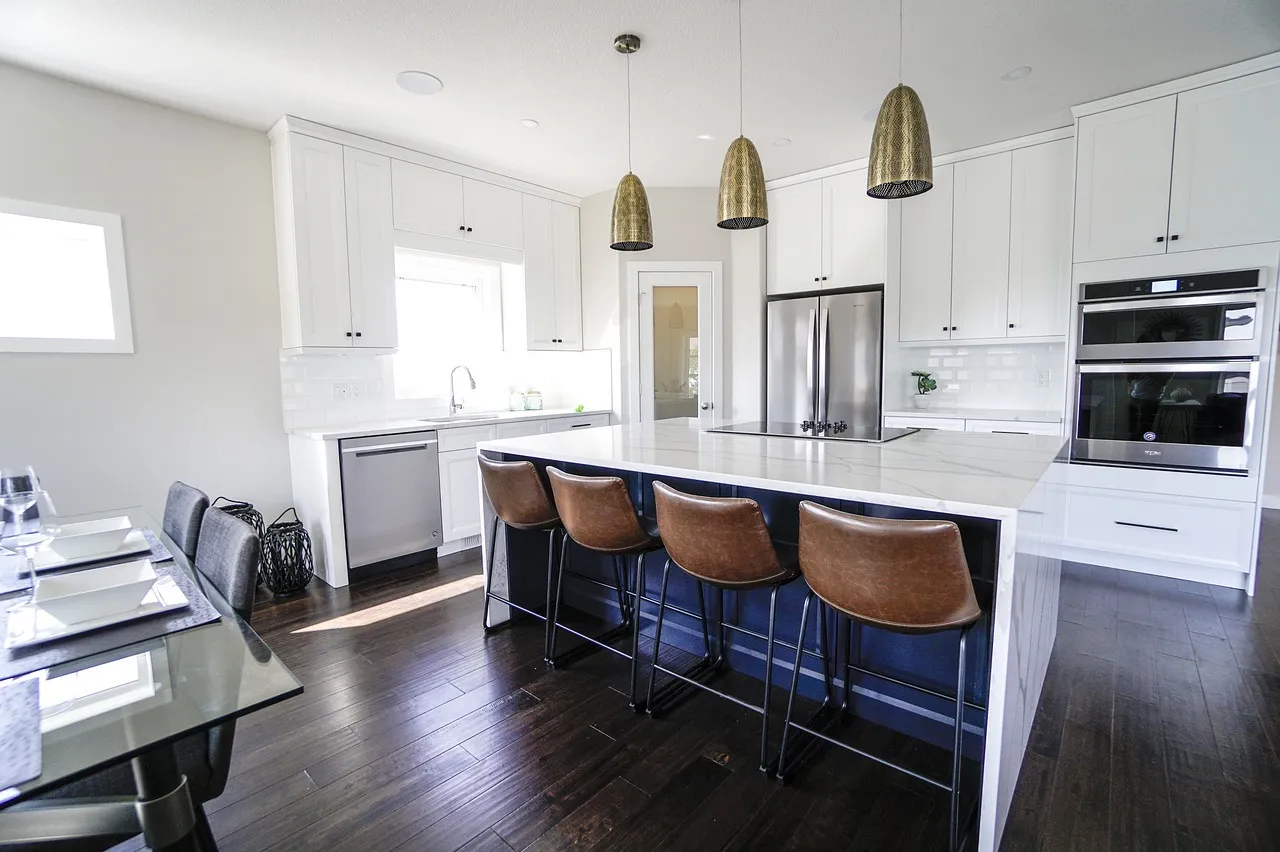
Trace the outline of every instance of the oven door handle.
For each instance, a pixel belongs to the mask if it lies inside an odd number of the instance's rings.
[[[1217,372],[1234,365],[1248,365],[1250,371],[1256,370],[1258,359],[1252,358],[1218,359],[1210,361],[1169,363],[1155,362],[1076,363],[1077,372],[1083,374],[1110,373],[1178,373],[1182,372],[1199,373]]]
[[[1186,307],[1239,303],[1251,304],[1257,306],[1262,301],[1263,289],[1196,295],[1175,295],[1113,301],[1085,302],[1078,303],[1081,313],[1101,313],[1135,309],[1160,310],[1173,306]]]

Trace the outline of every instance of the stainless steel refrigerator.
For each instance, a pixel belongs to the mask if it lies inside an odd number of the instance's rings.
[[[883,309],[883,289],[854,291],[836,291],[829,294],[770,298],[767,305],[766,421],[776,430],[784,424],[814,425],[799,432],[849,440],[881,440]]]

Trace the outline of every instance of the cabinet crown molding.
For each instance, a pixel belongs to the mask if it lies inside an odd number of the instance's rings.
[[[528,194],[580,207],[581,197],[458,162],[285,114],[267,133],[273,145],[291,132],[336,143],[353,148],[424,166]]]
[[[1074,119],[1084,116],[1111,110],[1175,94],[1280,67],[1280,51],[1189,76],[1074,106],[1071,110]]]

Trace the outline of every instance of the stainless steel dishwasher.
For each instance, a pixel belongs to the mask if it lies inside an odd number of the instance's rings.
[[[350,569],[356,570],[392,560],[411,561],[404,559],[438,547],[442,542],[442,520],[436,431],[417,432],[340,440],[342,492],[348,562]]]

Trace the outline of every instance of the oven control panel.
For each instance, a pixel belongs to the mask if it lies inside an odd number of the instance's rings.
[[[1082,285],[1080,302],[1091,302],[1103,300],[1169,296],[1258,289],[1260,285],[1260,271],[1257,269],[1166,278],[1090,283]]]

